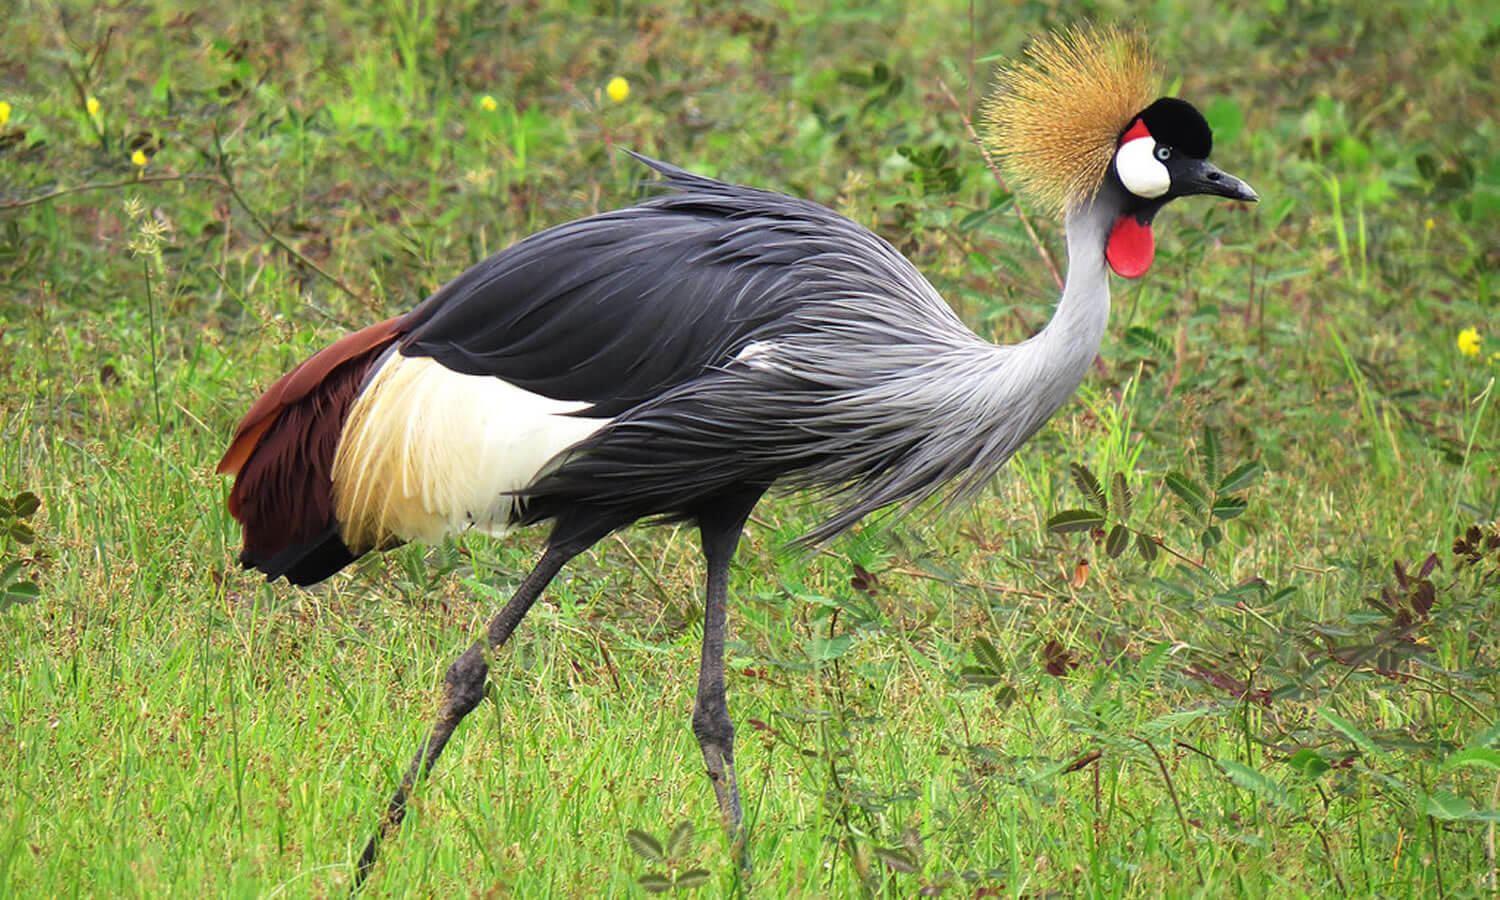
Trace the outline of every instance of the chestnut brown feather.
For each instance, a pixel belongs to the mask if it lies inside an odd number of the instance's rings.
[[[232,442],[216,469],[219,474],[237,474],[254,451],[265,432],[281,411],[312,393],[336,367],[376,347],[382,347],[397,336],[400,322],[405,316],[396,316],[349,334],[300,363],[280,378],[254,403],[237,428]]]
[[[363,385],[370,368],[399,333],[399,316],[352,333],[312,356],[281,378],[257,401],[242,422],[217,471],[237,475],[228,500],[228,509],[242,524],[244,539],[241,562],[264,570],[273,579],[283,574],[298,584],[320,580],[353,558],[340,539],[333,511],[331,471],[344,422]]]

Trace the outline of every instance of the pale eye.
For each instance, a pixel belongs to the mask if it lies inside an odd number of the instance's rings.
[[[1157,160],[1165,162],[1171,157],[1171,148],[1164,145],[1162,146],[1158,146],[1155,152],[1155,156]]]

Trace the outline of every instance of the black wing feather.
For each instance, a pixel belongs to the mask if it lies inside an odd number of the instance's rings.
[[[616,416],[728,360],[759,330],[788,313],[789,285],[782,283],[792,263],[808,255],[838,217],[817,204],[769,192],[729,185],[642,158],[666,177],[664,185],[679,190],[626,209],[603,213],[545,230],[473,266],[412,311],[404,323],[403,354],[432,357],[457,372],[494,376],[550,398],[592,403],[584,415]]]

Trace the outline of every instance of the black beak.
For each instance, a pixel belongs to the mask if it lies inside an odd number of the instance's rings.
[[[1256,202],[1259,196],[1246,182],[1221,170],[1207,161],[1195,160],[1173,174],[1171,192],[1175,196],[1202,194],[1215,195],[1246,202]]]

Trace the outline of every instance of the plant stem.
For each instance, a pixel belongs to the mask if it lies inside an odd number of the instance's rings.
[[[151,361],[151,375],[152,395],[156,424],[155,445],[158,452],[158,462],[161,457],[163,426],[159,394],[159,358],[154,291],[151,273],[151,258],[149,254],[142,254],[143,275],[145,279]]]

